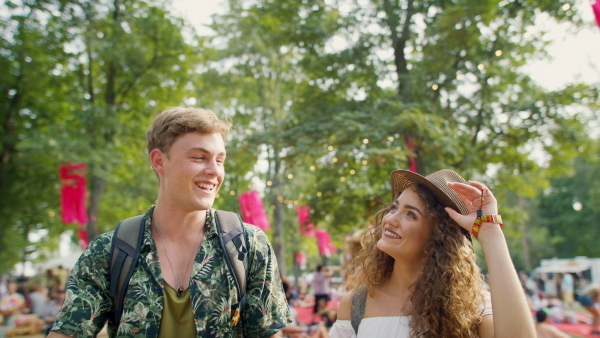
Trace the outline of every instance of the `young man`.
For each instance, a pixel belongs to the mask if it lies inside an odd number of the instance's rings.
[[[237,303],[237,293],[221,247],[214,223],[213,203],[224,178],[224,164],[226,156],[224,140],[230,129],[230,122],[219,120],[212,111],[195,108],[169,108],[156,117],[146,136],[151,165],[160,180],[157,204],[149,209],[144,217],[145,231],[140,257],[129,284],[120,323],[112,321],[113,303],[108,294],[112,231],[91,242],[74,268],[67,284],[66,298],[49,337],[72,337],[95,336],[108,320],[109,336],[170,337],[272,337],[291,320],[284,294],[274,253],[266,235],[257,227],[245,224],[245,231],[249,247],[248,258],[247,302],[242,312],[240,323],[233,325],[231,306]]]

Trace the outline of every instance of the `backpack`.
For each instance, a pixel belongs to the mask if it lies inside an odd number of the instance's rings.
[[[127,286],[139,259],[141,245],[143,241],[144,227],[142,222],[143,214],[120,221],[114,232],[111,247],[111,260],[109,280],[110,284],[109,295],[112,299],[114,304],[114,322],[119,326],[123,310],[123,304],[127,290]],[[246,287],[248,271],[247,245],[245,235],[243,222],[237,213],[214,210],[215,223],[220,245],[224,253],[228,268],[233,277],[238,296],[238,304],[232,305],[232,325],[236,326],[246,302]]]

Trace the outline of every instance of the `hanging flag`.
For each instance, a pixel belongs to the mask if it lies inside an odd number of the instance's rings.
[[[268,231],[270,228],[270,223],[267,215],[265,211],[264,206],[259,194],[257,190],[252,190],[245,193],[241,194],[239,198],[240,206],[242,213],[242,217],[244,222],[255,225],[264,231]]]
[[[409,151],[410,167],[410,171],[417,173],[415,161],[413,151],[413,146],[411,138],[408,138],[407,141]]]
[[[85,199],[87,194],[86,181],[86,176],[85,176],[87,165],[85,164],[66,164],[59,169],[61,184],[61,215],[64,223],[76,223],[82,225],[86,225],[88,222],[87,210],[85,204]]]
[[[64,223],[73,223],[78,224],[77,229],[81,244],[84,250],[88,245],[87,232],[85,228],[88,222],[88,217],[86,205],[87,189],[87,181],[86,176],[87,164],[72,164],[68,163],[59,168],[59,174],[61,185],[61,218]]]
[[[592,8],[594,13],[597,25],[600,27],[600,0],[596,0],[595,3],[592,4]]]
[[[307,269],[306,268],[307,260],[306,254],[301,252],[296,251],[295,253],[294,251],[294,255],[297,265],[303,270]]]
[[[301,206],[297,205],[296,207],[299,226],[300,228],[300,232],[302,236],[311,237],[315,237],[315,226],[310,220],[310,207],[307,205]]]
[[[333,244],[330,237],[328,232],[324,230],[316,230],[317,243],[318,243],[319,250],[321,254],[327,257],[330,257],[332,253],[337,253],[337,249]]]

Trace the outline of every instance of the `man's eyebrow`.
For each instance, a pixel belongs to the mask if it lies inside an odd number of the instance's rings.
[[[192,152],[197,151],[209,154],[212,153],[212,152],[205,148],[201,147],[193,147],[188,150],[188,152]],[[220,152],[216,155],[218,156],[222,156],[225,155],[225,152]]]

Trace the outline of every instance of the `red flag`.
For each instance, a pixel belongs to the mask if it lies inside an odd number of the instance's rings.
[[[297,205],[296,207],[299,226],[300,228],[300,232],[302,236],[313,237],[315,236],[315,226],[310,220],[310,208],[308,205],[302,206]]]
[[[79,225],[77,230],[82,247],[85,249],[88,245],[87,232],[84,227],[88,222],[88,216],[85,202],[87,194],[87,189],[86,185],[87,181],[85,176],[87,167],[87,164],[72,164],[68,163],[60,168],[59,172],[61,184],[61,215],[63,223],[75,223]]]
[[[600,27],[600,0],[596,0],[596,1],[593,5],[592,3],[592,8],[594,13],[597,25]]]
[[[240,206],[244,222],[255,225],[264,231],[268,231],[270,228],[270,223],[267,215],[265,211],[264,206],[257,190],[252,190],[251,191],[241,194],[239,198]]]

